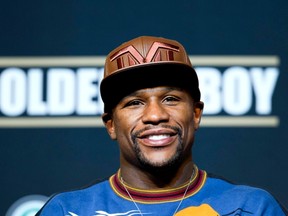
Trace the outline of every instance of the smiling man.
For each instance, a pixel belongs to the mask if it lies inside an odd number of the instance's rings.
[[[177,41],[157,37],[143,36],[131,40],[121,45],[111,52],[106,58],[104,78],[101,83],[101,94],[104,104],[104,112],[102,117],[110,137],[118,142],[120,151],[120,166],[118,172],[107,179],[86,188],[58,194],[52,197],[37,215],[49,216],[53,215],[88,216],[146,215],[165,216],[175,215],[180,216],[195,215],[199,216],[234,215],[252,215],[281,216],[286,214],[284,209],[267,191],[243,185],[236,185],[219,178],[208,175],[204,170],[199,169],[193,161],[192,148],[196,132],[199,127],[204,104],[200,100],[200,91],[198,85],[198,77],[183,46]]]

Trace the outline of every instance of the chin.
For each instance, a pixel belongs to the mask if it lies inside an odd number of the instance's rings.
[[[181,142],[179,142],[175,151],[174,154],[168,154],[165,156],[161,154],[150,155],[148,158],[144,153],[143,155],[143,153],[138,146],[139,145],[135,145],[135,153],[141,166],[143,170],[147,170],[150,172],[160,172],[165,171],[167,170],[171,172],[174,169],[178,169],[184,160],[185,156],[184,155],[184,151],[183,146]],[[160,159],[158,158],[162,158],[162,160]],[[155,157],[152,157],[150,156],[154,156]]]
[[[165,170],[171,171],[178,168],[182,161],[182,156],[181,158],[180,154],[175,154],[172,158],[160,161],[152,161],[149,159],[141,157],[139,158],[140,164],[141,164],[143,169],[148,170],[151,172],[160,172],[167,171]]]

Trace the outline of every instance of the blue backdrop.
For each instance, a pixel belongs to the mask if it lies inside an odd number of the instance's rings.
[[[218,110],[204,115],[202,128],[198,131],[193,153],[198,166],[209,171],[223,176],[235,182],[247,184],[264,188],[276,196],[284,205],[288,206],[288,161],[287,157],[288,151],[288,116],[287,112],[288,52],[288,4],[287,0],[237,1],[190,1],[186,0],[170,1],[109,1],[65,0],[53,2],[49,1],[18,1],[1,1],[0,6],[0,127],[1,188],[0,197],[0,215],[5,215],[9,208],[20,198],[30,195],[43,195],[47,197],[56,192],[76,188],[89,183],[96,179],[110,176],[118,169],[118,152],[117,143],[110,140],[104,128],[99,123],[99,110],[79,108],[80,100],[91,102],[100,101],[97,93],[90,89],[85,90],[88,99],[83,98],[83,93],[73,91],[72,100],[75,109],[63,111],[51,102],[50,111],[40,106],[39,99],[36,111],[32,109],[29,100],[40,89],[40,101],[48,103],[49,94],[53,95],[52,87],[60,85],[62,77],[51,78],[49,74],[53,68],[62,69],[72,81],[67,84],[67,90],[72,83],[79,81],[78,68],[92,68],[91,77],[100,75],[104,57],[112,49],[127,40],[140,35],[152,35],[166,37],[180,41],[186,48],[195,66],[205,73],[210,70],[215,77],[222,77],[218,84],[227,86],[217,88],[221,93],[215,95],[207,93],[207,104],[215,105],[209,96],[219,96]],[[229,105],[229,88],[239,98],[234,103],[234,108]],[[252,72],[257,67],[261,76],[251,77]],[[33,81],[31,69],[38,69]],[[245,102],[247,94],[251,97],[248,106]],[[55,59],[49,62],[50,57],[62,60],[58,65]],[[233,113],[238,106],[243,108],[237,114]],[[64,63],[63,57],[69,57],[68,62]],[[267,96],[260,104],[262,94]],[[73,60],[81,61],[73,66]],[[58,124],[55,120],[64,117]],[[77,119],[75,124],[68,119]],[[229,69],[236,72],[227,74]],[[272,70],[271,78],[267,70]],[[251,91],[245,94],[246,87]],[[211,85],[204,82],[203,87]],[[64,96],[71,95],[66,91]],[[257,88],[256,83],[263,87]],[[212,124],[214,116],[216,123]],[[228,61],[232,56],[232,63]],[[49,80],[55,84],[48,84]]]

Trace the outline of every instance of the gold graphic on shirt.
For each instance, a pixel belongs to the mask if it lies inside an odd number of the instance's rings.
[[[207,204],[202,204],[202,205],[195,207],[196,206],[186,208],[176,213],[175,216],[189,216],[193,215],[202,216],[220,216],[220,214],[215,211],[212,207]]]

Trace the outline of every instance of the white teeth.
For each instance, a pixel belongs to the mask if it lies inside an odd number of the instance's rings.
[[[164,139],[170,136],[168,135],[152,135],[148,137],[149,139],[154,140],[159,140]]]

